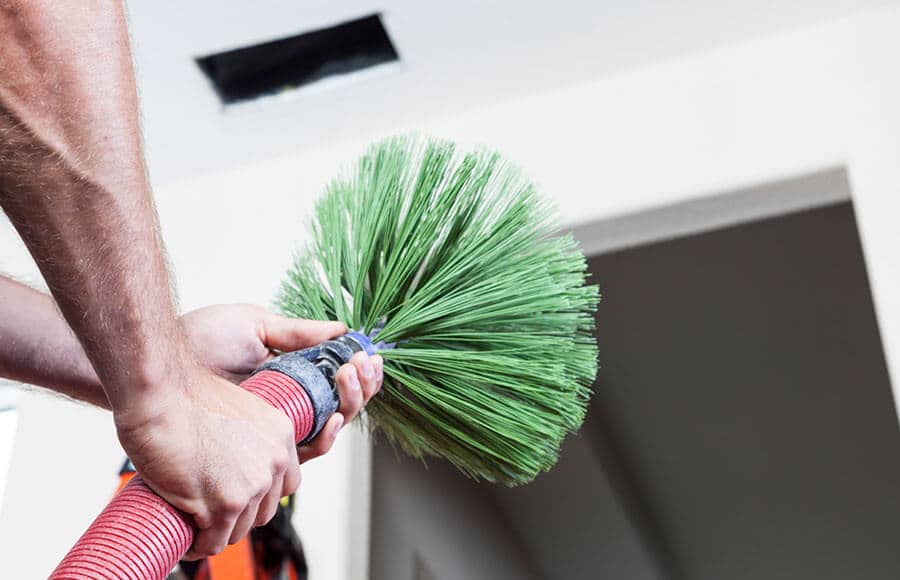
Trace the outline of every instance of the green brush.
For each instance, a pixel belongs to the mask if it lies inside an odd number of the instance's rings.
[[[597,347],[592,335],[593,316],[599,297],[597,286],[586,285],[586,262],[571,235],[558,235],[554,211],[522,172],[491,151],[458,152],[454,143],[400,135],[371,146],[352,171],[330,182],[311,219],[312,239],[295,260],[280,291],[277,304],[287,315],[315,319],[336,319],[382,343],[385,378],[381,394],[367,405],[369,427],[415,457],[436,456],[445,458],[471,477],[513,485],[524,483],[555,464],[563,437],[581,426],[596,371]]]

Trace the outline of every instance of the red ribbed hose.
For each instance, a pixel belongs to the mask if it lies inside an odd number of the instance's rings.
[[[150,489],[138,474],[110,502],[65,557],[51,576],[51,580],[164,580],[192,544],[196,530],[190,517],[170,505]],[[305,392],[293,379],[279,372],[267,370],[258,373],[240,385],[285,413],[295,426],[295,440],[299,442],[304,439],[313,427],[314,415],[311,403]]]

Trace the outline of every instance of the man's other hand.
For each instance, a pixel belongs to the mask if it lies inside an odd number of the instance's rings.
[[[276,355],[273,351],[289,352],[309,347],[346,333],[347,327],[341,322],[294,319],[277,315],[259,306],[244,304],[208,306],[185,314],[181,320],[188,341],[200,360],[214,371],[237,384],[245,379],[260,365]],[[357,353],[348,364],[341,366],[335,377],[340,403],[339,412],[329,419],[318,436],[309,444],[298,448],[301,463],[324,454],[331,448],[341,427],[351,421],[363,407],[381,389],[383,378],[383,359],[378,355],[369,357],[364,353]]]

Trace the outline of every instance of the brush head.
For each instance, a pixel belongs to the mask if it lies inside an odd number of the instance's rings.
[[[288,315],[316,319],[336,319],[392,348],[383,350],[385,378],[382,390],[366,407],[369,427],[415,457],[442,456],[470,476],[512,485],[526,482],[555,464],[563,436],[581,426],[596,369],[597,348],[592,334],[593,314],[599,298],[597,286],[586,285],[586,261],[570,235],[557,235],[554,210],[536,194],[534,183],[494,152],[479,150],[460,154],[452,143],[401,135],[373,145],[351,171],[332,181],[317,205],[311,224],[312,238],[295,259],[279,292],[278,305]]]

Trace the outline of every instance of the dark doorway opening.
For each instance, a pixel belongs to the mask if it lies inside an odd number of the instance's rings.
[[[415,579],[415,562],[427,564],[429,579],[473,578],[595,579],[739,580],[815,578],[821,580],[900,578],[900,492],[900,434],[851,201],[829,203],[616,249],[590,258],[590,268],[605,295],[597,316],[602,367],[584,429],[565,442],[558,466],[529,485],[515,489],[473,484],[436,461],[427,470],[380,445],[375,448],[373,482],[372,579]],[[751,196],[789,195],[835,181],[818,176],[752,189]]]

